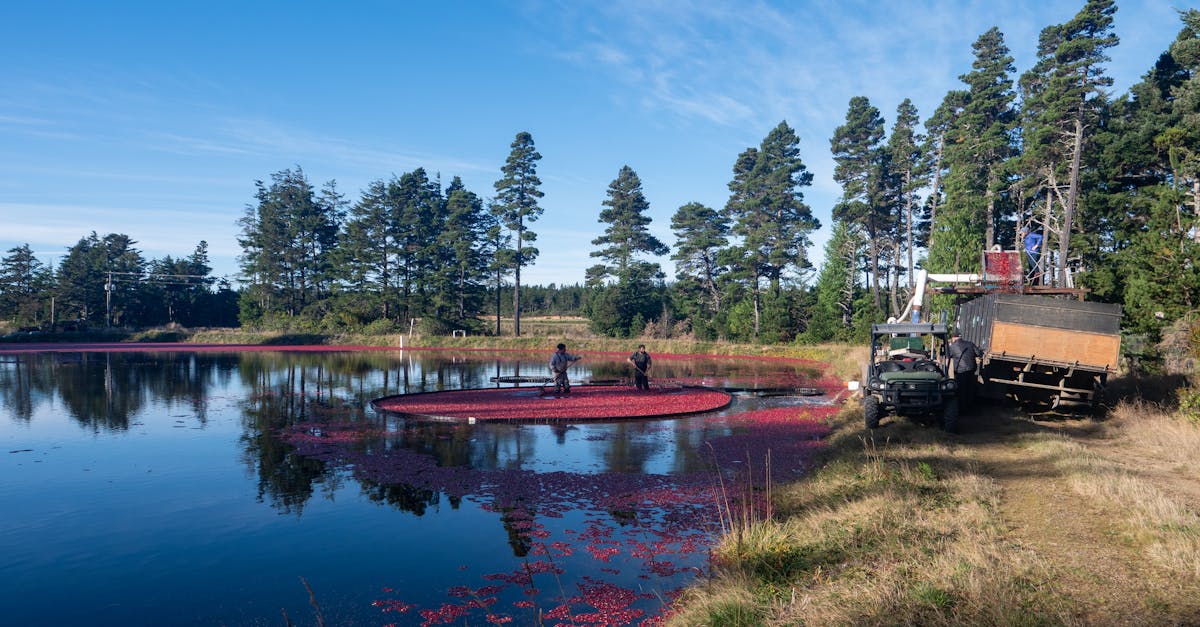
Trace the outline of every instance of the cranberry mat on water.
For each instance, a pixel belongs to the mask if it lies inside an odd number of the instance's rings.
[[[724,392],[704,388],[690,387],[643,390],[614,386],[573,386],[569,395],[559,395],[548,389],[521,387],[437,392],[385,397],[372,402],[376,409],[389,412],[435,417],[471,419],[483,421],[526,420],[539,421],[660,417],[704,412],[722,408],[730,404],[731,396]]]

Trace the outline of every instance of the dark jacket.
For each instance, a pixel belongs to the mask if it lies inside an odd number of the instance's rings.
[[[974,372],[977,367],[977,362],[980,355],[978,347],[973,343],[960,337],[957,341],[953,342],[947,349],[947,354],[954,359],[955,363],[954,369],[956,373]]]

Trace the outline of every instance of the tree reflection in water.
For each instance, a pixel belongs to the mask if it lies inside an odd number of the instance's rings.
[[[601,596],[619,598],[608,617],[631,616],[654,602],[629,596],[613,583],[647,577],[682,586],[706,558],[705,547],[720,530],[713,454],[727,461],[760,445],[729,417],[759,402],[751,399],[716,416],[589,425],[466,424],[423,422],[373,413],[368,401],[393,394],[507,386],[496,379],[545,374],[545,354],[394,352],[176,352],[0,354],[0,403],[14,419],[31,421],[47,406],[60,406],[78,427],[94,432],[126,433],[137,420],[180,418],[199,430],[209,425],[209,404],[218,396],[236,399],[241,461],[257,480],[257,498],[279,512],[299,518],[317,493],[331,500],[339,490],[356,484],[366,499],[414,517],[428,517],[434,508],[479,508],[494,515],[521,570],[488,574],[480,589],[507,596],[511,609],[489,608],[498,617],[535,607],[571,617]],[[669,358],[656,355],[655,379],[741,388],[821,385],[818,366],[801,362]],[[592,355],[575,375],[581,379],[621,379],[629,374],[623,355]],[[579,595],[550,588],[544,577],[562,577],[565,566],[586,569]],[[768,432],[777,442],[795,435],[775,417]],[[384,599],[379,607],[414,607],[402,599]],[[434,612],[478,611],[453,602]],[[816,433],[809,424],[805,439]],[[539,585],[548,591],[530,594]]]

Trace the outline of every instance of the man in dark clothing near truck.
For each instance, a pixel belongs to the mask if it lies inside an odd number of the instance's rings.
[[[648,372],[652,364],[652,358],[646,351],[643,343],[627,360],[635,367],[634,377],[634,381],[636,389],[643,390],[649,390]]]
[[[960,333],[956,331],[951,336],[951,343],[946,352],[953,360],[954,377],[957,387],[960,406],[963,410],[969,409],[973,402],[975,394],[976,378],[976,372],[979,356],[979,349],[975,344],[961,337]]]

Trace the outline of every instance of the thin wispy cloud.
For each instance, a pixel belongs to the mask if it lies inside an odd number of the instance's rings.
[[[317,184],[334,178],[351,203],[368,182],[413,170],[462,176],[470,190],[489,197],[515,131],[530,130],[544,156],[538,172],[544,183],[546,213],[536,226],[543,257],[529,272],[532,281],[575,281],[561,274],[590,265],[587,243],[604,228],[596,222],[606,186],[623,163],[635,168],[643,179],[657,234],[665,233],[672,211],[689,201],[723,207],[734,159],[784,119],[800,136],[801,157],[815,178],[804,197],[824,224],[841,191],[833,179],[829,140],[853,96],[867,96],[892,126],[898,102],[911,97],[925,119],[971,67],[971,43],[991,26],[1001,27],[1020,73],[1032,65],[1038,32],[1073,17],[1084,0],[900,0],[883,3],[861,0],[607,0],[526,0],[521,3],[475,3],[467,16],[439,5],[382,3],[367,13],[350,4],[332,15],[289,14],[289,29],[254,28],[276,22],[274,11],[251,6],[233,17],[193,24],[194,36],[175,42],[162,39],[162,20],[178,17],[174,3],[162,3],[152,12],[88,5],[66,15],[52,4],[25,3],[26,27],[0,42],[0,54],[10,61],[0,72],[0,214],[0,248],[36,240],[41,250],[70,246],[89,231],[126,232],[140,241],[178,245],[173,255],[188,254],[198,238],[207,239],[222,274],[236,265],[236,221],[254,197],[254,182],[299,165]],[[1120,0],[1115,22],[1122,44],[1109,52],[1118,94],[1150,68],[1181,27],[1172,0]],[[85,28],[89,13],[122,13],[119,30],[100,33]]]

